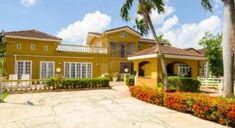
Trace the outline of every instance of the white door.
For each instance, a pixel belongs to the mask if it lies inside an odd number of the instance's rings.
[[[55,66],[54,62],[45,61],[41,61],[40,66],[40,79],[44,79],[49,78],[54,76],[54,71],[55,69],[54,66],[55,68],[54,64]]]
[[[26,74],[30,75],[31,78],[32,70],[32,62],[30,61],[17,61],[17,63],[16,68],[17,68],[16,72],[18,76],[18,79],[21,79],[22,74]]]

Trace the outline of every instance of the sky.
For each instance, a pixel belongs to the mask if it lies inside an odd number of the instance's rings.
[[[120,16],[120,9],[125,0],[1,0],[0,7],[0,29],[7,31],[13,31],[22,30],[35,29],[63,38],[63,43],[70,44],[85,44],[88,31],[89,32],[102,32],[108,29],[124,26],[129,25],[127,26],[134,27],[134,21],[124,22]],[[194,47],[195,48],[201,48],[198,44],[199,41],[203,36],[205,32],[211,32],[215,34],[222,31],[223,23],[223,5],[220,0],[213,0],[213,12],[206,11],[201,5],[199,0],[165,0],[165,12],[160,14],[155,10],[152,11],[151,17],[155,27],[157,34],[163,34],[165,38],[171,42],[173,46],[184,48]],[[135,3],[130,13],[132,19],[134,19],[136,15],[136,3]],[[145,36],[148,38],[152,38],[151,34]]]

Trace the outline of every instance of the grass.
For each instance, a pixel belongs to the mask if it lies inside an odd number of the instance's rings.
[[[3,102],[4,102],[4,100],[8,95],[9,97],[9,93],[5,92],[2,94],[0,94],[0,97],[3,99],[0,99],[0,103]]]

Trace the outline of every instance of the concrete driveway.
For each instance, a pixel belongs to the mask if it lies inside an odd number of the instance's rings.
[[[0,104],[0,127],[3,128],[226,128],[218,124],[200,119],[190,115],[177,112],[166,108],[153,105],[143,102],[129,96],[126,86],[116,86],[112,88],[114,89],[81,91],[59,92],[40,93],[28,94],[19,94],[11,95],[6,99],[7,103]]]

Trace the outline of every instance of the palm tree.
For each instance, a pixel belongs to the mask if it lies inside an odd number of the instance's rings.
[[[235,18],[234,14],[235,14],[234,0],[222,0],[224,4],[224,22],[223,33],[223,37],[222,41],[223,51],[224,75],[224,81],[223,86],[224,84],[223,92],[223,96],[228,97],[228,96],[232,96],[234,95],[233,78],[233,54],[232,45],[235,44],[235,40],[233,37],[235,30],[235,22],[234,18]],[[212,11],[212,9],[211,0],[202,0],[201,2],[204,8],[208,10]]]
[[[143,18],[137,19],[136,20],[137,24],[137,28],[144,34],[146,34],[149,29],[151,30],[153,36],[156,41],[156,48],[158,52],[159,55],[158,56],[160,60],[163,74],[164,86],[167,91],[168,87],[168,76],[166,68],[164,59],[164,55],[161,49],[160,43],[159,41],[150,16],[153,10],[157,10],[159,14],[160,13],[164,12],[164,4],[163,0],[139,0],[138,3],[138,5],[137,14],[141,16]],[[122,7],[121,8],[121,16],[125,21],[129,21],[130,20],[129,16],[129,12],[133,4],[134,0],[126,0]]]

